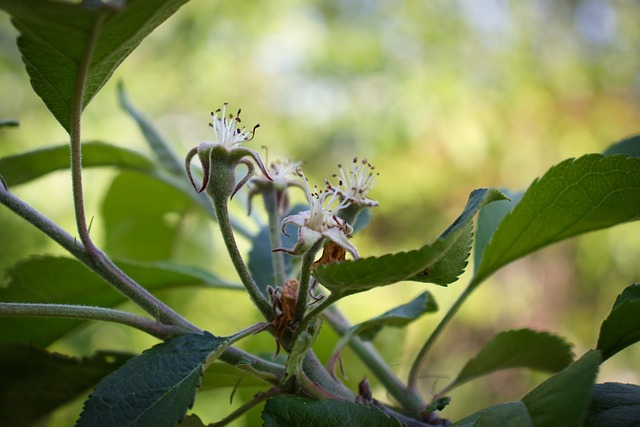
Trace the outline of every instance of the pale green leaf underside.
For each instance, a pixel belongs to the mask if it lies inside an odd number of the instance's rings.
[[[474,281],[476,285],[498,269],[510,262],[549,244],[586,232],[604,228],[640,218],[640,158],[625,156],[604,156],[597,154],[590,154],[577,159],[569,159],[555,166],[532,184],[512,211],[505,217],[496,230],[490,242],[485,249]]]
[[[610,314],[602,324],[598,341],[597,348],[602,351],[603,359],[606,360],[618,352],[640,340],[640,284],[635,284],[626,288],[621,295],[618,296]]]

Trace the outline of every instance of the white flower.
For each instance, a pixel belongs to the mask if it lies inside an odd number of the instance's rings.
[[[375,172],[375,168],[365,159],[359,162],[357,158],[354,158],[351,170],[346,172],[342,165],[338,165],[340,171],[340,175],[333,175],[339,179],[337,187],[332,187],[330,191],[332,191],[340,196],[343,201],[350,201],[351,204],[369,207],[374,207],[380,205],[377,201],[369,198],[365,195],[377,184],[376,178],[379,174]]]
[[[309,210],[284,218],[281,225],[282,233],[287,225],[292,224],[299,226],[298,240],[293,249],[279,248],[275,250],[297,255],[305,253],[315,244],[324,237],[331,240],[351,253],[354,258],[358,258],[357,250],[347,237],[352,231],[351,226],[337,216],[337,212],[351,204],[349,200],[341,200],[337,192],[331,191],[332,186],[326,180],[324,190],[319,190],[316,186],[312,192],[307,179],[298,167],[297,173],[304,179],[304,187],[309,204]]]
[[[221,145],[230,150],[246,141],[251,140],[255,133],[255,129],[259,127],[258,123],[251,131],[247,131],[246,127],[239,128],[241,110],[239,109],[236,115],[230,114],[227,116],[226,111],[227,103],[224,103],[222,108],[211,113],[212,121],[210,124],[213,130],[215,138],[215,144]]]

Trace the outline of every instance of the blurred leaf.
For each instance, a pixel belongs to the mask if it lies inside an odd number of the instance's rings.
[[[176,425],[185,415],[187,410],[193,403],[207,359],[225,345],[226,341],[206,332],[202,334],[185,334],[157,345],[130,360],[123,366],[103,379],[89,397],[76,424],[77,427],[128,426]]]
[[[467,363],[454,381],[439,394],[444,394],[450,390],[464,383],[476,378],[499,370],[511,368],[527,368],[545,371],[556,372],[568,366],[573,360],[571,346],[562,339],[544,332],[539,332],[527,329],[507,331],[500,333],[490,342],[472,359]]]
[[[125,91],[123,83],[119,82],[117,91],[118,95],[118,99],[121,106],[136,122],[144,136],[146,141],[164,168],[173,175],[184,177],[184,166],[182,161],[178,159],[170,144],[164,137],[144,115],[136,109],[130,101]]]
[[[500,404],[483,409],[453,424],[452,427],[492,427],[496,426],[505,427],[533,427],[534,425],[525,405],[520,401]]]
[[[29,258],[16,264],[5,272],[4,287],[0,287],[0,299],[4,302],[22,302],[78,304],[112,307],[124,303],[127,299],[79,262],[69,258],[43,256]],[[230,285],[211,274],[199,269],[168,263],[144,263],[116,260],[117,264],[136,281],[152,292],[194,286],[230,287]],[[17,342],[34,344],[45,347],[86,322],[81,320],[29,318],[10,318],[0,317],[0,343]]]
[[[263,427],[296,427],[304,425],[318,427],[350,427],[355,426],[398,427],[402,425],[397,419],[388,416],[379,409],[345,401],[331,400],[320,401],[297,397],[285,396],[278,396],[268,400],[262,413]]]
[[[640,284],[633,284],[625,289],[617,298],[611,312],[607,318],[602,324],[598,341],[597,348],[602,351],[604,361],[618,352],[640,340],[640,311]]]
[[[521,401],[526,405],[536,427],[577,427],[582,426],[590,403],[593,386],[601,359],[600,351],[590,351],[573,363],[541,384],[525,396]]]
[[[605,155],[610,155],[623,154],[636,157],[640,157],[640,134],[636,134],[611,145],[602,153]]]
[[[117,369],[132,356],[128,354],[111,352],[99,352],[92,356],[79,359],[48,352],[28,345],[0,345],[0,418],[0,426],[28,426],[55,409],[79,396],[95,385],[101,378]]]
[[[35,92],[42,98],[48,108],[64,128],[69,132],[71,112],[79,76],[86,75],[82,107],[83,109],[108,80],[119,65],[140,43],[151,31],[174,13],[187,0],[133,0],[123,1],[70,3],[45,0],[0,0],[0,7],[11,15],[13,24],[20,33],[18,46]]]
[[[544,175],[533,182],[520,201],[510,213],[504,217],[484,251],[480,265],[473,280],[476,285],[504,265],[542,247],[582,233],[609,227],[640,218],[640,158],[621,156],[604,156],[597,154],[590,154],[577,159],[569,159],[553,167]]]
[[[207,369],[204,374],[200,388],[201,391],[223,388],[244,387],[262,387],[270,385],[265,382],[232,365],[221,363],[212,363]]]
[[[441,259],[448,256],[450,249],[455,246],[461,237],[467,235],[469,231],[468,226],[476,212],[484,205],[497,200],[503,200],[505,196],[497,190],[491,189],[476,189],[470,195],[467,204],[462,213],[441,236],[436,242],[413,251],[386,255],[379,257],[361,258],[357,260],[320,266],[314,270],[314,274],[318,281],[334,293],[343,296],[402,281],[423,273]]]
[[[430,293],[426,291],[408,303],[401,305],[382,314],[352,327],[344,334],[336,345],[327,364],[330,372],[335,373],[335,365],[342,351],[355,334],[359,335],[362,339],[370,341],[374,339],[378,332],[385,326],[402,327],[412,322],[425,313],[437,311],[438,307],[435,301]]]
[[[185,212],[193,206],[193,201],[183,193],[164,183],[140,174],[123,172],[113,180],[103,201],[101,212],[104,219],[106,241],[105,246],[107,252],[113,256],[147,261],[171,259],[176,241],[180,234],[180,221]]]
[[[9,184],[14,186],[25,183],[52,172],[69,168],[70,163],[69,158],[70,154],[69,144],[53,146],[35,150],[16,155],[0,158],[0,172]],[[83,146],[83,167],[90,167],[113,166],[126,169],[153,171],[156,166],[145,156],[135,151],[100,142],[85,142]]]
[[[586,422],[584,427],[637,427],[640,423],[640,386],[631,384],[611,383],[595,384],[593,391],[593,397]]]
[[[511,200],[503,200],[492,203],[485,206],[479,211],[477,222],[475,235],[474,256],[474,274],[476,273],[481,262],[484,251],[490,241],[496,229],[507,214],[512,211],[515,206],[519,203],[525,191],[512,191],[505,189],[500,190]]]
[[[0,120],[0,128],[9,127],[18,127],[19,125],[19,121],[14,119],[4,119]]]

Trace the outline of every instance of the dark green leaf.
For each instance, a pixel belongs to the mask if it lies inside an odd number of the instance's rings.
[[[92,356],[80,359],[49,352],[31,346],[11,345],[0,345],[0,417],[0,426],[28,426],[57,408],[79,396],[97,384],[100,379],[123,365],[132,355],[108,352],[99,352]]]
[[[364,291],[379,286],[389,285],[422,274],[445,256],[461,237],[468,233],[468,225],[477,211],[486,204],[498,200],[502,200],[506,197],[496,189],[479,189],[472,192],[463,212],[435,243],[424,246],[417,250],[385,255],[381,257],[362,258],[357,260],[320,266],[313,272],[319,282],[336,294],[342,296]]]
[[[548,379],[525,396],[521,401],[526,405],[535,427],[577,427],[582,426],[590,403],[593,386],[601,359],[600,351],[591,351],[558,373]]]
[[[0,288],[0,299],[4,302],[22,302],[78,304],[111,307],[124,303],[127,299],[75,259],[52,257],[32,257],[18,263],[6,271],[4,279],[5,288]],[[230,285],[207,272],[194,268],[167,263],[142,263],[129,261],[117,262],[118,265],[137,282],[152,292],[194,286],[228,287]],[[25,343],[32,343],[45,347],[84,323],[80,320],[29,318],[0,318],[0,343],[16,342]]]
[[[44,148],[16,155],[0,158],[0,174],[4,177],[8,184],[14,186],[31,181],[54,171],[68,169],[70,164],[69,159],[70,153],[68,144]],[[154,167],[153,163],[145,156],[132,150],[100,142],[88,142],[83,144],[83,167],[94,167],[113,166],[128,169],[152,171]]]
[[[130,360],[123,366],[103,379],[85,402],[83,410],[77,423],[76,427],[147,426],[173,426],[185,416],[187,410],[193,403],[207,359],[215,352],[225,345],[226,341],[206,332],[202,334],[186,334],[157,345]]]
[[[609,227],[640,218],[640,158],[624,156],[604,156],[597,154],[590,154],[577,159],[569,159],[555,166],[539,179],[535,180],[512,211],[502,221],[484,251],[481,263],[472,282],[476,285],[498,269],[510,262],[549,244],[586,232]]]
[[[33,87],[62,126],[69,132],[71,111],[77,87],[78,76],[87,75],[82,105],[83,109],[107,81],[120,64],[152,30],[173,14],[187,0],[130,0],[126,2],[87,2],[77,3],[42,0],[0,0],[0,7],[11,15],[13,24],[20,33],[18,45]]]
[[[562,339],[544,332],[539,332],[527,329],[522,329],[503,332],[499,334],[490,342],[472,359],[466,364],[455,380],[440,393],[440,395],[468,381],[495,371],[510,368],[527,368],[544,371],[556,372],[564,368],[573,361],[571,346]]]
[[[633,284],[625,289],[617,298],[611,312],[607,318],[602,324],[598,341],[597,348],[601,350],[605,360],[627,347],[639,341],[640,339],[640,310],[640,284]]]
[[[534,425],[525,405],[519,401],[500,404],[483,409],[453,424],[452,427],[533,427]]]
[[[146,141],[164,168],[173,175],[184,177],[184,166],[183,161],[178,159],[169,142],[164,137],[144,115],[135,108],[128,98],[125,91],[122,82],[118,83],[118,99],[122,108],[134,119],[144,136]]]
[[[262,413],[263,427],[297,427],[301,426],[330,427],[374,426],[379,427],[400,427],[401,425],[396,419],[388,416],[379,409],[344,401],[331,400],[319,401],[304,398],[287,396],[278,396],[268,400]]]
[[[603,384],[596,384],[593,391],[593,398],[585,425],[587,427],[637,427],[640,423],[640,386],[631,384],[611,383],[605,383]]]
[[[602,154],[607,155],[623,154],[636,157],[640,157],[640,134],[636,134],[611,145]]]

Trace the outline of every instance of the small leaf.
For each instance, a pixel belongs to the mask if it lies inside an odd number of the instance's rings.
[[[326,427],[343,427],[364,426],[387,427],[400,427],[403,425],[398,420],[387,415],[377,408],[366,406],[345,401],[331,400],[318,401],[300,397],[278,396],[268,400],[262,413],[263,427],[296,427],[303,426]]]
[[[476,285],[498,269],[510,262],[545,246],[586,232],[605,228],[640,218],[640,158],[624,156],[604,156],[597,154],[590,154],[577,159],[569,159],[553,167],[539,179],[535,180],[512,211],[503,219],[483,253],[482,259],[472,283]]]
[[[14,186],[28,182],[55,171],[68,169],[70,164],[69,159],[70,154],[69,144],[48,147],[6,157],[0,159],[0,172],[4,177],[8,184]],[[153,171],[155,166],[147,157],[135,151],[100,142],[85,142],[83,146],[83,168],[113,166],[126,169]]]
[[[132,356],[125,353],[99,352],[92,356],[80,359],[49,352],[31,346],[10,344],[0,346],[0,418],[0,424],[4,426],[28,426],[57,408],[79,396],[99,382],[101,378],[122,366]]]
[[[86,75],[82,108],[84,108],[108,80],[119,65],[140,43],[151,31],[178,10],[187,0],[130,0],[126,2],[87,2],[77,3],[42,0],[0,0],[0,7],[11,15],[13,24],[20,33],[18,45],[33,87],[62,126],[69,132],[71,111],[77,87],[78,76]]]
[[[126,298],[76,260],[68,258],[45,256],[39,256],[20,261],[5,272],[4,283],[6,287],[0,287],[0,299],[4,302],[60,303],[113,307],[125,302]],[[116,260],[117,264],[136,281],[152,292],[194,286],[231,287],[244,290],[241,286],[228,284],[215,276],[200,269],[168,263],[145,263]],[[33,343],[44,347],[87,322],[66,319],[16,318],[0,317],[0,343],[14,342]]]
[[[286,362],[284,382],[301,371],[303,362],[306,355],[312,347],[320,332],[322,325],[322,318],[318,317],[314,317],[309,323],[305,330],[301,331],[296,338]]]
[[[443,394],[464,383],[476,378],[499,370],[511,368],[527,368],[545,371],[556,372],[566,367],[572,362],[573,358],[571,351],[571,346],[562,339],[544,332],[538,332],[527,329],[522,329],[503,332],[499,334],[480,351],[477,356],[468,362],[454,381],[439,394]]]
[[[640,340],[640,318],[638,314],[640,311],[640,284],[633,284],[625,289],[617,298],[611,312],[607,318],[602,324],[598,341],[597,348],[602,351],[604,361],[618,352]]]
[[[515,402],[504,403],[485,408],[453,424],[452,427],[492,427],[496,426],[505,427],[533,427],[534,425],[525,405],[521,401]]]
[[[163,167],[169,172],[174,175],[184,177],[184,168],[183,161],[179,159],[172,148],[170,143],[164,137],[144,115],[136,109],[130,101],[126,93],[122,82],[119,82],[117,90],[119,103],[124,110],[134,119],[144,136],[146,141]]]
[[[425,291],[413,300],[366,321],[352,327],[345,333],[336,345],[328,362],[328,368],[330,372],[335,373],[335,365],[342,351],[355,334],[359,335],[362,339],[369,340],[373,340],[375,336],[384,326],[403,327],[415,320],[425,313],[437,311],[437,304],[429,292]]]
[[[193,404],[205,365],[211,354],[218,351],[226,344],[225,340],[206,332],[202,334],[186,334],[157,345],[130,360],[121,368],[104,378],[88,398],[76,426],[98,427],[102,426],[175,425],[184,417],[188,408]]]
[[[593,398],[585,425],[585,427],[637,427],[640,423],[640,386],[631,384],[611,383],[595,384],[593,391]]]
[[[477,211],[486,204],[498,200],[502,200],[506,197],[495,189],[479,189],[472,192],[465,208],[462,213],[435,243],[424,246],[417,250],[386,255],[379,257],[361,258],[357,260],[323,266],[319,266],[314,272],[316,279],[326,287],[338,295],[343,296],[365,291],[378,286],[384,286],[408,279],[423,273],[426,269],[431,267],[444,257],[448,252],[468,230],[468,225]]]
[[[541,384],[525,396],[522,401],[526,405],[535,427],[577,427],[582,426],[590,403],[593,386],[601,359],[601,354],[598,350],[589,352],[573,363]]]
[[[610,155],[623,154],[636,157],[640,157],[640,134],[636,134],[622,140],[609,146],[603,153],[605,155]]]

